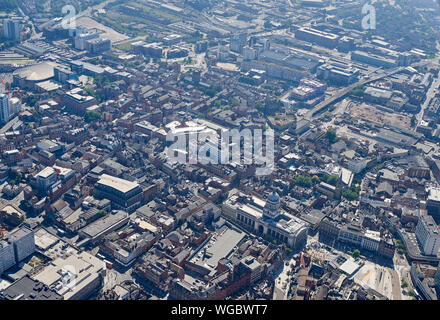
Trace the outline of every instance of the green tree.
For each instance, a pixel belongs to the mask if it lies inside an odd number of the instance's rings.
[[[91,122],[95,122],[101,119],[101,114],[95,111],[87,111],[84,116],[84,118],[85,122],[89,123]]]
[[[389,232],[393,235],[394,235],[395,231],[394,227],[392,226],[391,225],[388,229]]]
[[[105,75],[99,75],[92,79],[97,86],[98,87],[102,87],[106,85],[111,83],[110,79]]]
[[[337,142],[337,138],[336,131],[334,128],[328,128],[327,132],[326,132],[325,136],[331,145],[332,144],[336,142]]]
[[[271,22],[267,20],[267,21],[264,22],[264,27],[265,29],[269,29],[273,27],[272,23]]]
[[[239,101],[238,100],[234,98],[230,98],[229,100],[229,104],[234,107],[238,106],[239,105]]]
[[[221,106],[221,100],[217,100],[214,102],[214,106],[217,108],[220,108]]]
[[[33,107],[36,103],[38,100],[38,99],[35,95],[31,94],[29,95],[25,98],[25,103],[31,107]]]
[[[85,90],[88,94],[96,99],[99,104],[107,99],[105,92],[105,90],[101,88],[97,89],[96,91],[90,88],[85,88]]]
[[[417,123],[417,119],[415,115],[412,115],[411,120],[411,126],[414,127],[415,127],[416,123]]]
[[[304,175],[300,175],[296,177],[293,182],[295,185],[307,188],[311,188],[313,185],[312,178],[309,176]]]
[[[106,215],[107,213],[107,211],[103,210],[99,210],[101,211],[97,211],[99,212],[97,213],[99,217],[102,217]]]
[[[402,242],[401,240],[397,239],[395,242],[397,249],[398,253],[400,254],[404,254],[405,252],[405,246]]]
[[[398,239],[394,242],[396,242],[396,247],[400,249],[405,249],[405,247],[401,240]]]
[[[402,278],[402,283],[401,284],[402,288],[404,288],[408,287],[408,283],[403,279]]]
[[[352,254],[354,258],[359,258],[360,256],[360,251],[357,249],[355,249]]]
[[[260,101],[258,101],[255,105],[255,107],[259,112],[264,113],[265,113],[265,104]]]
[[[328,177],[326,182],[331,185],[336,186],[339,181],[339,177],[335,175],[332,175]]]
[[[14,170],[10,170],[8,174],[9,180],[10,178],[9,183],[12,185],[19,184],[21,181],[23,176],[21,172]]]
[[[346,189],[342,192],[342,196],[348,200],[350,201],[354,201],[358,199],[359,197],[360,187],[352,186],[348,189]]]
[[[23,211],[27,213],[31,212],[32,208],[32,207],[27,200],[23,200],[20,202],[20,206],[19,206]]]
[[[350,91],[350,94],[354,96],[361,97],[363,95],[364,91],[362,86],[359,86],[354,89]]]

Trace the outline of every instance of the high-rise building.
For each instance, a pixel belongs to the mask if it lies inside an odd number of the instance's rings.
[[[57,175],[55,170],[51,167],[47,167],[42,170],[35,176],[38,190],[42,191],[46,191],[57,182]]]
[[[20,99],[16,97],[13,97],[9,99],[9,116],[12,117],[18,113],[20,112],[21,108],[21,104]]]
[[[108,39],[94,38],[96,39],[92,39],[85,41],[85,49],[89,51],[90,53],[94,54],[98,54],[107,51],[111,49],[111,41]]]
[[[246,45],[247,41],[247,33],[245,32],[239,32],[241,33],[236,33],[230,36],[230,50],[236,52],[241,52],[244,46]]]
[[[198,53],[206,52],[208,48],[208,41],[200,41],[196,43],[195,48],[195,52]]]
[[[14,252],[13,245],[10,243],[6,241],[2,240],[0,240],[0,275],[6,270],[15,265],[16,262]]]
[[[419,218],[419,221],[416,227],[416,236],[425,255],[432,255],[437,256],[440,246],[440,234],[437,225],[434,220],[431,216],[423,216]]]
[[[89,40],[95,39],[99,38],[99,34],[95,33],[87,33],[85,34],[81,34],[77,35],[74,39],[74,45],[75,49],[81,50],[85,50],[86,48],[86,42]]]
[[[6,19],[3,23],[4,37],[8,39],[16,41],[20,40],[20,21],[10,19]]]
[[[35,252],[35,243],[34,232],[26,227],[22,227],[8,235],[4,240],[0,240],[0,275],[5,271]]]
[[[30,255],[35,252],[35,243],[34,232],[30,229],[26,227],[22,227],[15,231],[8,236],[9,243],[13,244],[14,249],[15,259],[17,263],[28,257]]]
[[[0,122],[5,122],[9,121],[9,115],[10,117],[9,108],[9,99],[7,95],[5,94],[0,94]]]
[[[437,290],[440,290],[440,262],[437,267],[437,270],[434,276],[434,283],[437,288]]]

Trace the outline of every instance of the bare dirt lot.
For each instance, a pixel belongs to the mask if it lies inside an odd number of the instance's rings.
[[[370,121],[381,125],[385,124],[389,124],[397,127],[408,128],[411,126],[411,119],[407,116],[396,113],[390,113],[383,111],[372,105],[364,103],[351,104],[347,111],[350,114],[355,117],[358,117],[364,120]]]
[[[367,261],[365,265],[357,272],[353,279],[357,283],[364,287],[368,287],[373,289],[392,300],[400,300],[401,298],[400,284],[398,275],[396,271],[392,269],[384,267],[371,263]]]
[[[129,37],[118,32],[96,21],[89,17],[81,17],[76,21],[77,25],[85,27],[91,29],[96,28],[100,34],[101,38],[105,38],[110,39],[112,43],[116,43],[125,40],[129,39]]]

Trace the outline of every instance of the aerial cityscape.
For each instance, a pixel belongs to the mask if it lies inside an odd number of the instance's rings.
[[[157,300],[439,300],[440,289],[440,4],[434,0],[0,0],[0,301],[9,300]],[[206,310],[176,310],[181,315],[192,311],[201,317]]]

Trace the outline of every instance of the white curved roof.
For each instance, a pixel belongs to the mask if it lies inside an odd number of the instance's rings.
[[[54,75],[54,68],[51,64],[44,62],[45,63],[41,63],[26,67],[18,69],[14,72],[14,75],[17,75],[23,78],[28,81],[42,81],[47,80],[53,77]]]

